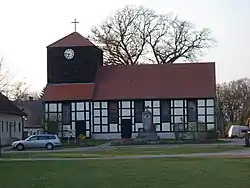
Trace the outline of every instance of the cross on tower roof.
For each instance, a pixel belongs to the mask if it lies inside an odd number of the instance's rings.
[[[74,27],[76,33],[76,24],[80,22],[79,21],[78,22],[75,18],[73,22],[70,22],[74,24]]]

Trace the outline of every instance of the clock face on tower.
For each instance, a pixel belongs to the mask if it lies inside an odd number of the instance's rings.
[[[64,57],[69,60],[72,59],[73,59],[74,55],[74,51],[71,49],[66,49],[64,52]]]

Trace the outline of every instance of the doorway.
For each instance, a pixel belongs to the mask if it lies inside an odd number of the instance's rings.
[[[121,122],[121,138],[131,138],[132,134],[132,120],[130,119],[122,119]]]
[[[76,133],[76,137],[77,137],[81,134],[86,136],[86,122],[83,120],[79,121],[76,121],[75,126]]]

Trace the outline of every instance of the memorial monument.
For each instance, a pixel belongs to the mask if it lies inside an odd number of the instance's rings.
[[[160,138],[157,135],[156,128],[154,124],[153,123],[153,118],[151,110],[150,112],[147,106],[142,114],[142,118],[143,128],[138,131],[138,135],[137,137],[138,139],[153,140],[157,140]]]

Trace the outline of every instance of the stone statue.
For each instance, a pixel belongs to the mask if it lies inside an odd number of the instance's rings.
[[[152,128],[153,121],[152,120],[152,114],[149,110],[145,110],[142,114],[142,118],[143,128],[145,132],[151,132]]]
[[[149,109],[149,107],[145,107],[145,111],[142,114],[143,131],[142,132],[138,132],[138,134],[137,138],[142,138],[148,140],[157,140],[160,138],[157,135],[153,122],[153,117],[152,113]]]

